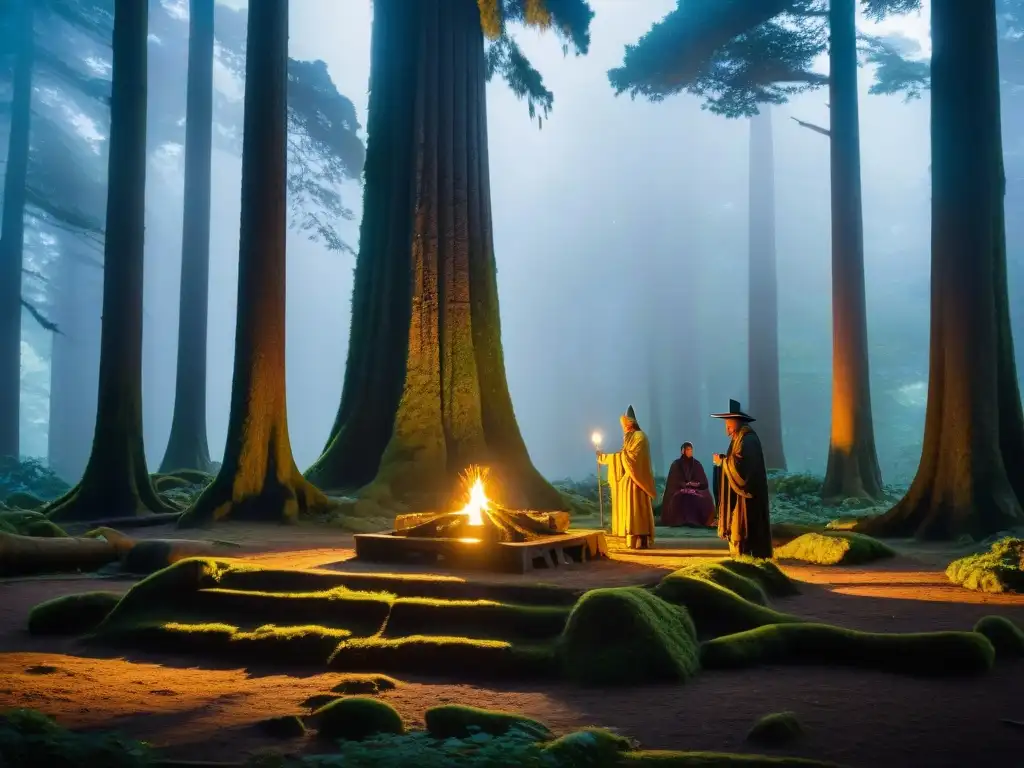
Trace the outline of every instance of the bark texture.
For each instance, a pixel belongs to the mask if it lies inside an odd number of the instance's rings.
[[[249,4],[247,48],[238,293],[233,381],[227,439],[222,466],[216,478],[179,521],[182,526],[202,525],[227,518],[290,522],[303,513],[327,508],[329,499],[304,479],[295,464],[288,433],[285,378],[286,237],[286,191],[288,0],[262,0]]]
[[[20,456],[21,297],[24,231],[24,216],[30,135],[32,80],[34,49],[34,17],[32,0],[14,0],[15,28],[12,35],[18,46],[14,64],[10,127],[4,176],[2,220],[0,224],[0,456]]]
[[[1020,468],[1024,457],[1024,427],[1009,318],[1003,209],[1004,189],[995,0],[932,0],[931,130],[932,164],[932,280],[929,388],[922,456],[917,474],[904,499],[885,515],[862,524],[861,529],[876,535],[913,536],[924,539],[949,539],[966,533],[978,539],[1024,523],[1021,501],[1024,481]]]
[[[783,446],[779,376],[777,286],[775,234],[774,150],[770,107],[766,106],[750,122],[749,183],[749,264],[748,373],[749,413],[757,419],[757,428],[767,469],[787,469]]]
[[[883,491],[875,445],[871,404],[865,291],[857,78],[856,0],[832,0],[829,11],[830,29],[830,156],[831,178],[833,348],[832,416],[828,462],[821,496],[828,501],[851,497],[879,498]]]
[[[508,508],[544,510],[566,509],[565,501],[534,469],[517,425],[507,385],[501,344],[488,170],[484,52],[479,10],[474,0],[427,0],[413,4],[398,0],[378,0],[374,10],[364,213],[354,287],[351,339],[341,404],[329,443],[307,475],[323,487],[352,489],[364,486],[363,495],[386,506],[413,511],[450,504],[459,488],[456,477],[470,463],[491,467],[488,493]]]
[[[186,126],[183,231],[175,401],[168,446],[159,470],[163,473],[182,468],[209,470],[211,466],[206,427],[207,350],[213,106],[214,0],[191,0]]]
[[[129,0],[116,0],[114,7],[113,62],[107,208],[105,232],[103,304],[97,417],[92,450],[80,484],[48,508],[51,520],[87,520],[169,510],[152,486],[143,447],[141,374],[142,358],[144,218],[145,208],[148,4]]]

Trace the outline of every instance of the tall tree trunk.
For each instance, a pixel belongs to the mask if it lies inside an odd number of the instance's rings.
[[[59,521],[125,516],[150,511],[170,511],[152,487],[143,447],[141,374],[142,368],[143,281],[145,200],[148,3],[131,0],[115,0],[108,184],[105,237],[102,328],[96,426],[91,454],[80,484],[50,506],[50,518]]]
[[[994,0],[932,0],[931,126],[932,178],[932,282],[929,386],[922,456],[918,471],[904,499],[885,515],[860,526],[874,535],[914,536],[924,539],[945,539],[967,534],[980,538],[1024,523],[1024,478],[1019,470],[1024,460],[1024,425],[1009,320],[1003,206],[1005,183],[1003,169],[996,25]]]
[[[69,237],[63,237],[60,243],[61,252],[57,277],[51,284],[55,321],[63,332],[53,336],[50,372],[50,399],[48,433],[48,465],[55,473],[67,482],[74,484],[81,478],[88,461],[96,416],[103,270],[83,264],[70,250],[79,245]]]
[[[183,230],[175,402],[168,445],[160,468],[164,473],[181,467],[208,471],[211,466],[206,429],[207,339],[211,199],[211,179],[213,103],[214,19],[214,0],[191,0],[186,128]]]
[[[234,368],[227,440],[221,469],[214,481],[180,520],[182,526],[201,525],[227,518],[290,522],[303,513],[327,508],[329,500],[301,476],[293,457],[287,425],[285,374],[286,244],[286,195],[288,0],[261,0],[249,3],[247,40],[238,290]]]
[[[364,495],[394,508],[429,509],[452,502],[456,474],[472,462],[491,467],[490,494],[507,506],[542,510],[565,509],[563,497],[534,469],[516,422],[506,381],[500,334],[488,169],[484,52],[479,10],[474,0],[427,0],[413,4],[398,0],[377,0],[374,12],[364,214],[354,288],[351,339],[341,405],[329,444],[307,475],[325,488],[364,488]]]
[[[833,359],[832,416],[828,459],[822,494],[825,500],[837,500],[848,497],[879,498],[884,491],[875,446],[871,403],[865,291],[857,78],[856,0],[832,0],[829,11],[830,31],[830,141],[832,252]]]
[[[766,466],[770,469],[786,469],[783,445],[780,396],[775,226],[774,151],[770,107],[766,106],[750,122],[749,179],[749,249],[748,374],[749,412],[756,418]]]
[[[16,0],[16,27],[11,36],[17,42],[18,48],[14,66],[12,103],[6,168],[4,178],[2,221],[0,225],[0,456],[20,456],[21,328],[22,309],[21,304],[25,204],[30,135],[34,46],[34,23],[33,0]]]
[[[663,414],[661,398],[662,387],[661,372],[657,357],[658,353],[651,340],[647,349],[648,365],[647,385],[648,389],[648,411],[642,423],[649,439],[653,470],[656,477],[664,476],[664,463],[665,457],[663,423]],[[649,337],[653,334],[650,329],[643,335]]]

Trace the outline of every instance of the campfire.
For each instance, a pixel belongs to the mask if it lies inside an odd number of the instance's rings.
[[[569,513],[565,511],[540,512],[507,509],[487,495],[487,468],[472,466],[461,477],[465,503],[456,511],[423,513],[399,515],[395,521],[395,531],[382,534],[359,534],[355,536],[357,557],[375,561],[414,560],[441,561],[450,566],[494,570],[511,570],[522,572],[541,562],[549,566],[579,562],[603,556],[605,549],[603,533],[598,531],[569,532]]]

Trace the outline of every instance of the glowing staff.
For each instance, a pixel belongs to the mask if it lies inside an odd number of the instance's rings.
[[[600,522],[601,529],[604,529],[603,496],[601,481],[600,459],[598,454],[597,461],[597,472],[596,476],[597,482],[597,488],[599,500]],[[598,453],[603,438],[600,432],[594,431],[591,436],[591,441]]]

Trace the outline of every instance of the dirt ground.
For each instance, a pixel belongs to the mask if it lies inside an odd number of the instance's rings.
[[[744,742],[745,733],[757,718],[772,711],[793,710],[807,727],[804,739],[782,753],[830,760],[850,767],[1024,766],[1024,729],[1002,721],[1024,721],[1024,662],[1001,662],[990,676],[963,680],[928,680],[850,669],[807,667],[770,667],[748,672],[710,672],[685,685],[594,691],[557,683],[489,687],[410,678],[386,697],[412,725],[421,724],[424,709],[442,701],[524,712],[562,730],[593,724],[613,727],[640,741],[645,748],[758,752]],[[137,653],[126,659],[79,647],[71,640],[31,638],[24,629],[30,607],[53,596],[95,589],[128,590],[130,581],[74,577],[0,581],[0,708],[25,705],[55,716],[64,725],[114,728],[163,748],[169,756],[185,759],[236,760],[254,752],[283,747],[259,735],[251,725],[264,717],[300,711],[299,703],[312,694],[329,692],[339,674],[310,674],[308,670],[246,670],[204,660]],[[998,612],[1024,625],[1024,596],[977,594],[948,584],[941,571],[951,553],[907,547],[899,558],[873,566],[834,568],[784,565],[790,576],[805,583],[802,595],[774,602],[780,610],[852,628],[881,631],[969,630],[980,617]],[[230,526],[217,530],[215,537],[242,545],[225,553],[281,567],[365,570],[370,566],[352,562],[352,538],[315,529]],[[648,582],[694,558],[721,557],[722,549],[714,539],[680,537],[644,554],[614,552],[611,561],[559,571],[547,580],[579,587]],[[287,744],[286,751],[316,751],[316,743]],[[150,529],[145,536],[168,535],[166,530]]]

